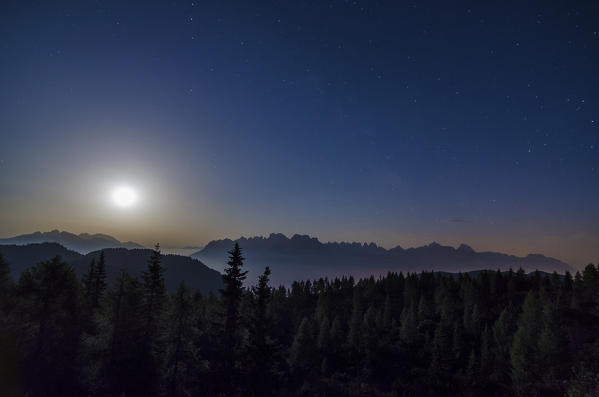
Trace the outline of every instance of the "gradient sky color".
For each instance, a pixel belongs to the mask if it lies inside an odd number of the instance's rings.
[[[372,241],[387,247],[421,245],[434,240],[446,244],[468,243],[476,249],[521,254],[539,251],[579,266],[599,258],[599,3],[570,1],[512,2],[276,1],[143,1],[96,1],[50,2],[4,1],[0,7],[0,137],[0,237],[55,228],[76,232],[100,232],[150,245],[157,240],[166,246],[202,245],[215,238],[260,235],[274,232],[311,234],[323,240]],[[133,185],[140,193],[140,205],[131,209],[116,208],[108,199],[115,185]]]

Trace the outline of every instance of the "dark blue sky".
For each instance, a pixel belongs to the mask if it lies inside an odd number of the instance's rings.
[[[160,239],[168,245],[202,244],[214,238],[277,232],[314,234],[324,240],[374,241],[385,246],[425,244],[433,240],[448,244],[469,243],[476,249],[490,249],[516,253],[545,252],[578,265],[599,259],[599,6],[590,2],[435,2],[313,1],[231,2],[171,1],[138,2],[110,1],[39,2],[13,1],[1,5],[0,122],[2,141],[0,148],[0,234],[7,235],[54,227],[79,232],[106,232],[147,243]],[[136,187],[146,204],[125,214],[105,205],[105,192],[120,182]]]

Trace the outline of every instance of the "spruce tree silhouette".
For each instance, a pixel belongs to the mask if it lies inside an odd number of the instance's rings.
[[[94,279],[96,271],[96,267],[95,258],[92,258],[88,267],[87,271],[84,275],[82,280],[85,303],[89,311],[91,312],[92,304],[92,298],[94,287]]]
[[[156,386],[148,388],[153,396],[159,393],[159,386],[162,382],[161,375],[161,370],[164,346],[163,330],[165,310],[167,299],[164,274],[165,271],[161,263],[161,257],[160,245],[156,244],[154,249],[148,261],[148,265],[147,270],[142,273],[142,283],[141,287],[142,295],[142,308],[144,329],[141,343],[137,342],[141,349],[138,353],[137,359],[139,360],[139,373],[148,378],[148,382],[144,385],[148,387],[152,384]]]
[[[18,333],[21,343],[20,349],[24,392],[31,395],[58,395],[77,394],[79,378],[79,367],[76,362],[79,348],[82,314],[79,298],[80,294],[80,286],[79,281],[73,269],[59,258],[55,257],[25,271],[21,277],[17,289],[17,307],[14,311],[21,317],[13,330]]]
[[[102,395],[152,396],[160,393],[160,382],[159,369],[155,359],[155,345],[145,344],[146,320],[144,313],[144,291],[142,285],[137,279],[130,276],[123,270],[116,284],[109,292],[106,300],[108,307],[106,311],[111,327],[106,327],[107,334],[99,336],[100,341],[107,341],[109,345],[105,346],[105,354],[99,357],[108,357],[100,372],[98,382],[100,386],[97,394]]]
[[[85,331],[90,334],[95,334],[97,326],[95,317],[101,308],[101,299],[103,296],[107,286],[106,277],[106,269],[104,253],[102,250],[98,263],[93,257],[90,263],[88,269],[82,279],[84,300],[86,312],[84,324]]]
[[[224,328],[222,338],[223,347],[222,368],[221,380],[223,381],[222,386],[222,390],[226,393],[230,393],[236,389],[239,376],[238,369],[236,366],[236,362],[239,357],[241,339],[239,334],[240,316],[239,312],[241,300],[243,296],[243,283],[246,278],[247,272],[242,270],[244,260],[241,249],[237,243],[229,254],[229,261],[222,277],[223,279],[224,288],[220,290],[225,313],[224,314]]]
[[[106,277],[106,266],[104,252],[105,251],[101,251],[99,259],[95,267],[93,275],[93,283],[91,299],[91,303],[92,309],[96,310],[100,308],[100,301],[105,291],[107,286]]]
[[[522,307],[522,312],[519,319],[517,331],[514,335],[512,347],[510,352],[512,369],[512,378],[517,396],[527,396],[536,394],[536,384],[541,376],[541,370],[539,367],[539,354],[537,342],[542,330],[542,309],[538,298],[536,292],[530,291],[527,295]]]
[[[148,262],[148,269],[142,273],[144,301],[145,323],[145,340],[146,344],[150,344],[152,338],[157,331],[158,323],[161,316],[166,297],[166,292],[164,276],[164,270],[161,264],[161,258],[160,245],[156,244],[152,254]]]
[[[251,321],[249,325],[249,337],[246,360],[248,367],[249,394],[253,396],[267,396],[272,395],[275,385],[273,381],[274,376],[273,369],[275,362],[275,355],[277,351],[277,345],[271,336],[272,320],[268,310],[272,297],[272,291],[268,284],[271,272],[269,267],[266,267],[263,274],[259,277],[257,286],[252,288],[252,292],[254,296]]]
[[[8,395],[18,395],[18,349],[15,337],[10,334],[11,323],[9,317],[14,306],[14,285],[10,276],[10,266],[0,250],[0,353],[0,388]]]
[[[179,286],[172,299],[172,303],[169,318],[168,342],[169,346],[166,369],[167,375],[167,392],[169,396],[189,395],[189,374],[194,372],[193,363],[194,365],[192,342],[194,332],[192,323],[194,311],[193,300],[183,281],[182,281]]]
[[[7,308],[8,303],[9,299],[12,294],[14,285],[13,284],[10,273],[10,267],[9,263],[5,260],[3,255],[0,250],[0,313],[4,313]],[[0,319],[0,323],[2,322]]]

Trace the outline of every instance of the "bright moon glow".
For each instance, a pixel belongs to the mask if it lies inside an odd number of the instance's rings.
[[[130,187],[126,186],[121,186],[114,190],[112,194],[112,199],[115,204],[120,207],[130,207],[134,205],[138,200],[138,195],[135,190]]]

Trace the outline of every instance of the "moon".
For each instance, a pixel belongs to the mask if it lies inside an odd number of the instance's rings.
[[[118,186],[112,193],[111,197],[114,204],[119,207],[125,208],[134,206],[138,202],[139,196],[137,192],[132,187],[128,186]]]

